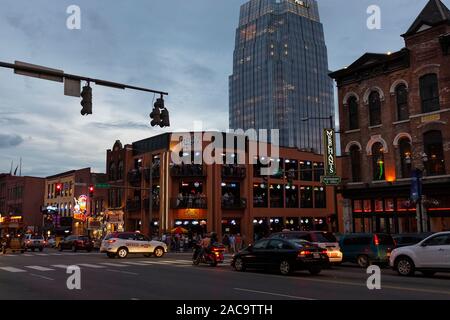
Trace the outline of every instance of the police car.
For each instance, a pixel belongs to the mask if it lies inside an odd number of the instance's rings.
[[[167,245],[163,242],[151,240],[146,236],[142,234],[134,232],[115,232],[107,235],[101,245],[100,252],[106,253],[109,258],[115,258],[116,256],[122,259],[127,257],[130,254],[143,254],[146,256],[154,256],[160,259],[167,251]]]

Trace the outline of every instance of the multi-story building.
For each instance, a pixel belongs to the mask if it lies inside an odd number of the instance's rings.
[[[96,233],[100,231],[107,199],[107,191],[104,189],[95,188],[95,185],[105,183],[107,179],[105,174],[97,173],[91,173],[91,168],[83,168],[85,169],[74,170],[50,176],[45,179],[44,211],[47,217],[46,229],[57,234],[66,234],[70,233],[80,235],[86,234],[91,232]],[[94,187],[93,198],[90,194],[90,187]]]
[[[16,176],[9,174],[0,174],[0,232],[28,232],[37,232],[41,231],[43,219],[42,214],[40,209],[43,203],[44,185],[45,180],[42,178],[24,176]]]
[[[393,232],[438,231],[450,228],[450,50],[450,11],[440,0],[430,0],[403,37],[406,47],[397,52],[382,54],[367,53],[346,68],[330,74],[338,84],[341,132],[341,145],[346,157],[343,163],[343,176],[347,179],[342,193],[345,200],[344,216],[347,231],[380,231]],[[422,198],[419,191],[422,180]]]
[[[195,233],[214,231],[221,235],[225,233],[241,233],[251,240],[255,234],[260,235],[284,229],[303,229],[338,230],[338,220],[336,215],[334,192],[333,188],[323,186],[320,182],[320,178],[324,173],[324,163],[323,156],[298,150],[293,148],[281,148],[278,157],[270,159],[279,164],[279,169],[270,176],[260,174],[268,157],[257,158],[253,164],[254,155],[249,151],[248,139],[243,153],[234,148],[223,147],[221,154],[216,156],[223,160],[226,164],[206,162],[202,157],[209,144],[202,139],[207,133],[183,133],[189,137],[183,140],[183,146],[200,145],[199,150],[186,152],[178,149],[180,133],[167,133],[124,146],[117,140],[112,150],[107,151],[107,170],[112,194],[109,207],[124,215],[124,229],[130,231],[139,230],[143,232],[156,234],[167,232],[179,227]],[[171,156],[180,154],[184,159],[182,164],[174,162]],[[243,165],[237,162],[239,154],[243,154],[245,161]],[[150,214],[149,190],[152,190],[152,205]],[[223,133],[214,133],[225,138],[231,136]]]
[[[239,24],[237,29],[233,62],[233,73],[229,79],[229,126],[233,129],[280,129],[280,146],[313,150],[318,153],[322,153],[322,129],[329,126],[327,121],[311,118],[327,118],[334,114],[334,97],[332,81],[328,76],[328,61],[323,29],[316,0],[250,0],[241,6]],[[302,121],[309,117],[312,121]]]

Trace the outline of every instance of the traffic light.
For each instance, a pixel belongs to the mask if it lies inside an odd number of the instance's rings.
[[[169,113],[166,107],[165,106],[163,97],[161,95],[161,98],[158,98],[154,105],[154,107],[152,112],[150,115],[151,120],[152,118],[151,125],[152,127],[159,126],[162,128],[171,126],[170,125]]]
[[[89,197],[92,198],[94,197],[94,186],[90,186],[89,189]]]
[[[156,106],[150,114],[150,118],[152,119],[151,124],[152,127],[156,127],[154,126],[160,125],[161,121],[161,112]]]
[[[61,184],[57,184],[56,187],[56,196],[61,196],[62,186]]]
[[[81,94],[82,99],[81,104],[83,108],[82,107],[81,113],[83,116],[92,114],[92,88],[91,88],[88,83],[87,85],[83,87]]]

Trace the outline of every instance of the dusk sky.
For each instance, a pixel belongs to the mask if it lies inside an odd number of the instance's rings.
[[[228,77],[232,72],[232,60],[235,32],[238,23],[239,9],[244,0],[137,0],[131,1],[89,0],[42,0],[36,1],[14,0],[0,0],[2,8],[0,12],[0,61],[11,62],[18,60],[60,69],[67,72],[170,92],[165,102],[170,111],[172,130],[192,129],[194,120],[203,121],[204,129],[225,130],[228,126]],[[149,114],[152,108],[153,94],[127,90],[123,91],[93,85],[94,104],[92,117],[80,116],[80,99],[64,96],[62,84],[14,75],[11,69],[0,69],[0,172],[9,172],[12,160],[15,168],[22,156],[22,175],[45,176],[68,170],[91,166],[96,172],[104,172],[106,149],[111,148],[117,139],[129,143],[155,135],[163,131],[149,127]],[[425,5],[427,0],[319,0],[319,8],[327,42],[330,70],[336,70],[349,64],[366,52],[386,52],[400,50],[404,44],[400,35],[405,32]],[[67,7],[73,3],[81,7],[81,30],[66,29]],[[381,6],[382,30],[369,30],[366,25],[368,5]],[[450,0],[444,0],[445,5],[450,6]]]

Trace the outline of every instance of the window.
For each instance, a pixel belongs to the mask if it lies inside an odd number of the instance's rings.
[[[254,244],[253,248],[256,249],[265,249],[269,241],[270,240],[264,240],[260,241]]]
[[[396,93],[397,111],[397,119],[400,121],[409,119],[408,97],[408,92],[406,86],[407,85],[402,84],[398,86],[397,87],[395,93]]]
[[[312,181],[313,179],[313,173],[312,162],[308,161],[300,161],[300,180],[305,181]]]
[[[123,179],[123,175],[124,167],[122,159],[121,161],[119,161],[117,172],[117,180],[121,180]]]
[[[441,175],[445,174],[445,163],[443,150],[443,146],[442,133],[439,131],[430,131],[424,134],[424,149],[427,156],[427,164],[426,162],[427,175]]]
[[[367,245],[371,243],[371,237],[367,237],[363,236],[361,237],[346,237],[343,242],[344,246],[347,245]]]
[[[428,246],[439,246],[450,245],[450,236],[448,235],[438,235],[440,236],[436,236],[426,241],[424,244]]]
[[[298,189],[295,185],[289,186],[291,185],[286,185],[285,188],[285,198],[286,208],[298,208],[299,206],[298,199]]]
[[[376,181],[381,181],[385,180],[385,171],[384,152],[384,148],[382,144],[380,143],[375,143],[372,147],[372,160],[373,180]]]
[[[267,248],[269,250],[278,250],[283,249],[283,244],[285,243],[281,240],[271,240],[268,245]]]
[[[348,99],[347,105],[348,103],[349,119],[349,130],[354,130],[359,128],[358,108],[358,104],[357,99],[354,95]]]
[[[352,182],[360,182],[361,180],[361,159],[360,150],[358,146],[357,145],[353,145],[350,149],[350,156],[351,164],[350,162],[351,168],[352,178]]]
[[[314,163],[313,165],[314,169],[314,181],[319,182],[320,182],[321,176],[324,176],[325,174],[324,163],[322,162],[318,163]]]
[[[254,184],[253,187],[253,205],[254,207],[263,208],[267,208],[268,206],[268,189],[267,184],[263,183],[259,184]]]
[[[428,74],[420,77],[420,92],[422,107],[422,112],[425,113],[436,111],[440,109],[439,100],[439,92],[437,74]]]
[[[324,187],[315,187],[314,190],[314,196],[315,208],[326,208],[326,192]]]
[[[307,186],[305,187],[301,187],[300,190],[300,207],[303,208],[313,208],[313,192],[312,187]]]
[[[410,139],[401,139],[399,143],[400,163],[401,177],[403,178],[407,178],[411,177],[411,144],[409,140]]]
[[[377,91],[373,91],[369,96],[369,104],[370,122],[370,126],[376,126],[381,124],[381,104],[380,95]]]
[[[271,184],[270,187],[270,207],[273,208],[283,208],[283,190],[284,186],[279,184]]]
[[[116,176],[115,163],[113,162],[111,162],[109,166],[109,179],[110,181],[114,181],[116,180]]]

